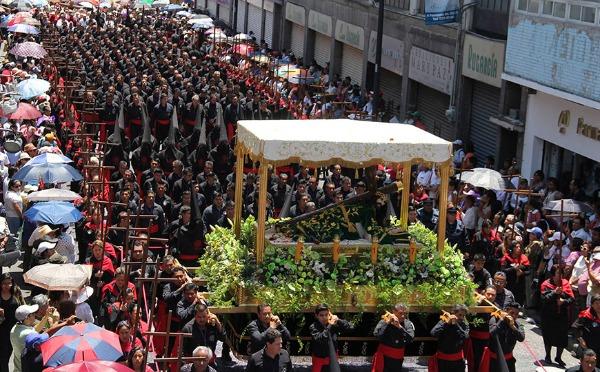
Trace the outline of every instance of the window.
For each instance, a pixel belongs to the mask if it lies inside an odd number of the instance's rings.
[[[542,14],[556,17],[560,18],[564,18],[565,16],[566,4],[564,3],[559,2],[555,1],[547,0],[543,2]]]
[[[569,19],[576,20],[588,23],[595,23],[595,18],[596,8],[589,7],[580,5],[576,5],[572,4],[569,10]]]
[[[539,0],[518,0],[517,9],[531,13],[535,13],[536,15],[539,11],[539,7],[540,3]]]

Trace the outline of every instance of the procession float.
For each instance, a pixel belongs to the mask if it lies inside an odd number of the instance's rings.
[[[436,167],[440,173],[439,205],[446,205],[452,153],[452,144],[415,126],[343,120],[302,120],[242,121],[238,122],[235,179],[244,180],[244,164],[250,162],[257,165],[259,180],[267,179],[273,169],[293,164],[319,169],[337,164],[363,172],[366,180],[366,192],[294,218],[272,219],[267,216],[267,189],[259,186],[257,218],[242,218],[242,203],[236,203],[232,229],[217,227],[206,237],[206,250],[199,262],[198,276],[205,279],[214,313],[225,314],[231,344],[238,350],[244,350],[248,338],[242,330],[258,304],[270,304],[274,312],[283,318],[295,337],[290,348],[293,353],[308,354],[310,337],[307,331],[315,304],[324,302],[355,323],[355,336],[342,337],[342,355],[368,355],[377,344],[371,334],[379,314],[399,302],[407,304],[416,319],[417,340],[413,354],[426,354],[430,326],[437,321],[440,309],[459,303],[473,305],[474,286],[464,268],[462,254],[445,241],[446,209],[440,207],[437,234],[419,223],[408,226],[411,169],[414,164],[427,163]],[[376,166],[396,169],[396,179],[383,182],[376,177]],[[243,200],[243,182],[235,181],[235,200]],[[472,306],[474,313],[488,310]]]

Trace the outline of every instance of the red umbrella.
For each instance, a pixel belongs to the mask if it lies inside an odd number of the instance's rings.
[[[20,102],[15,112],[11,114],[9,118],[13,120],[33,120],[38,118],[42,116],[41,112],[37,108],[30,104],[24,102]]]
[[[75,362],[101,360],[114,361],[120,358],[123,354],[117,334],[99,327],[91,323],[79,323],[72,326],[63,327],[49,339],[41,345],[41,349],[44,365],[51,367],[55,367]]]
[[[233,51],[235,53],[245,56],[251,55],[254,51],[254,49],[252,46],[245,44],[239,44],[234,46]]]
[[[115,362],[105,361],[84,361],[60,366],[55,368],[49,368],[44,371],[61,372],[133,372],[133,370],[123,364]]]

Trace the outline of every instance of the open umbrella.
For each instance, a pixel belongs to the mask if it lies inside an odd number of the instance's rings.
[[[187,21],[187,23],[191,25],[199,23],[204,24],[211,24],[211,27],[213,27],[212,24],[213,24],[213,20],[209,18],[192,18]]]
[[[185,17],[189,18],[193,16],[193,13],[191,13],[185,10],[181,10],[176,13],[176,16],[181,17]]]
[[[33,17],[33,14],[31,12],[27,11],[20,11],[15,14],[15,17],[20,17],[29,18]]]
[[[254,53],[254,49],[252,46],[245,44],[238,44],[234,46],[233,51],[233,52],[244,56],[248,56]]]
[[[594,210],[589,204],[575,200],[571,199],[563,199],[549,202],[545,209],[552,211],[559,212],[562,210],[563,213],[569,214],[592,213]]]
[[[55,367],[75,362],[103,360],[104,361],[115,361],[123,355],[117,334],[99,327],[91,323],[81,323],[71,326],[67,326],[62,328],[58,331],[49,339],[41,345],[42,356],[44,365],[50,367]]]
[[[24,80],[17,84],[17,91],[20,96],[25,99],[29,99],[38,96],[47,92],[50,88],[50,83],[46,80],[35,78],[30,78]]]
[[[242,33],[241,33],[234,36],[233,39],[236,42],[247,41],[251,41],[252,39],[253,38],[249,35]]]
[[[37,184],[41,180],[47,183],[64,183],[74,181],[79,181],[83,179],[81,173],[76,169],[70,165],[66,164],[50,164],[37,164],[24,166],[15,173],[13,177],[14,178],[30,184]]]
[[[51,201],[49,202],[43,202],[37,203],[29,208],[24,214],[24,215],[28,220],[36,222],[42,222],[55,225],[74,223],[80,220],[83,216],[79,210],[75,208],[73,204],[68,202]]]
[[[484,168],[474,168],[473,170],[461,172],[460,179],[463,182],[468,183],[476,187],[494,190],[503,190],[507,188],[506,180],[502,176],[500,173],[492,169]]]
[[[133,372],[133,370],[121,363],[115,362],[96,360],[98,361],[86,361],[62,365],[53,369],[52,368],[52,372]]]
[[[95,9],[95,7],[92,3],[85,1],[80,3],[79,2],[79,6],[86,9],[91,9],[91,10]]]
[[[25,282],[47,290],[65,291],[66,290],[79,290],[88,282],[91,276],[92,270],[91,265],[67,264],[58,264],[46,263],[46,264],[35,266],[25,273],[23,276]]]
[[[170,1],[168,0],[157,0],[153,2],[152,2],[151,6],[160,8],[166,6],[170,4]]]
[[[9,52],[14,55],[20,57],[31,57],[39,59],[43,58],[47,56],[47,52],[40,44],[33,42],[24,42],[17,44],[12,48],[11,48]]]
[[[38,118],[42,116],[41,112],[37,108],[32,105],[28,103],[23,102],[19,102],[18,106],[16,111],[11,114],[9,118],[13,120],[33,120]]]
[[[214,25],[211,20],[201,20],[205,22],[197,22],[192,24],[192,28],[196,30],[199,29],[208,29],[214,27]]]
[[[29,160],[24,166],[34,165],[55,164],[66,164],[74,162],[69,158],[61,154],[55,153],[50,153],[46,152],[36,156]]]
[[[26,197],[30,202],[49,201],[73,201],[79,199],[81,199],[81,195],[69,190],[64,189],[50,188],[52,189],[47,189],[30,193]]]
[[[37,19],[28,17],[29,18],[20,18],[18,22],[16,23],[23,24],[24,24],[37,27],[41,26],[41,22],[38,20]]]
[[[36,27],[24,24],[18,24],[8,28],[8,31],[11,32],[18,33],[31,34],[35,35],[39,34],[39,30]]]
[[[161,9],[164,11],[172,12],[176,11],[180,11],[186,9],[186,8],[178,4],[168,4]]]
[[[35,7],[37,8],[41,8],[49,6],[49,2],[46,0],[31,0],[31,4]]]

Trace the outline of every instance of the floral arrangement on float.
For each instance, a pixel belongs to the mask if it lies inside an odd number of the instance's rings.
[[[292,233],[299,239],[285,246],[266,243],[264,262],[256,264],[253,246],[255,239],[255,219],[250,217],[243,222],[240,239],[236,239],[233,230],[217,227],[206,238],[207,244],[206,251],[200,260],[197,275],[206,279],[212,304],[216,306],[231,306],[262,303],[269,303],[279,312],[297,312],[310,308],[317,303],[324,302],[341,306],[372,306],[386,308],[400,301],[415,306],[441,307],[458,303],[473,303],[472,294],[474,287],[464,268],[462,253],[447,244],[442,254],[436,249],[437,235],[419,223],[408,227],[408,243],[403,244],[379,242],[378,236],[382,237],[400,226],[400,222],[393,217],[385,228],[372,224],[372,228],[367,227],[373,238],[368,246],[341,247],[338,222],[343,220],[327,217],[319,224],[321,231],[319,237],[326,242],[332,234],[331,244],[312,244],[303,241],[303,235]],[[316,231],[318,227],[310,226],[312,231]],[[271,221],[272,226],[278,221]]]

